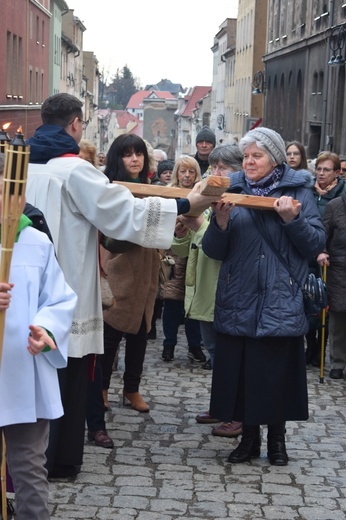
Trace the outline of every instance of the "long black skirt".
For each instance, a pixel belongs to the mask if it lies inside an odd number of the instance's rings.
[[[241,337],[218,334],[217,339],[213,371],[210,408],[211,415],[225,422],[240,421],[247,425],[274,424],[284,421],[299,421],[308,419],[308,401],[306,369],[303,337],[255,338]]]

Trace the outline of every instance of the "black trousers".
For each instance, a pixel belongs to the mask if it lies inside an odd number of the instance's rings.
[[[139,331],[135,334],[125,333],[116,329],[104,322],[104,353],[101,357],[102,367],[103,389],[108,389],[110,385],[110,381],[112,373],[112,367],[117,350],[123,337],[125,337],[125,369],[123,377],[125,392],[138,392],[145,356],[147,341],[146,337],[147,335],[144,316]]]
[[[58,371],[59,382],[64,414],[61,418],[51,421],[48,447],[46,452],[47,460],[46,466],[49,472],[56,466],[65,465],[82,465],[84,448],[87,393],[88,369],[90,356],[85,356],[81,358],[68,358],[68,364],[66,368],[60,369]]]

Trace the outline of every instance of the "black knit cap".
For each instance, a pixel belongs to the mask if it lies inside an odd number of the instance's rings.
[[[199,142],[204,141],[212,143],[215,147],[216,143],[216,137],[214,132],[207,126],[203,126],[201,130],[198,133],[196,137],[196,144]]]
[[[157,169],[157,175],[160,176],[163,172],[168,171],[172,171],[174,167],[174,161],[167,159],[169,160],[163,160],[159,162]]]

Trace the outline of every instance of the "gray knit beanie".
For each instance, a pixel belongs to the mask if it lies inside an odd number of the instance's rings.
[[[199,142],[204,141],[212,143],[214,147],[216,144],[216,137],[214,132],[207,126],[203,126],[201,130],[198,133],[196,137],[196,144]]]
[[[163,172],[168,171],[172,171],[174,167],[174,161],[172,160],[166,159],[168,160],[163,160],[159,162],[157,169],[157,175],[160,176]]]
[[[242,153],[244,153],[244,149],[252,143],[256,143],[258,147],[263,149],[267,151],[269,155],[271,155],[277,164],[283,164],[286,160],[286,152],[284,140],[282,138],[277,132],[271,129],[264,127],[258,127],[257,129],[251,130],[241,139],[239,143],[239,147]]]

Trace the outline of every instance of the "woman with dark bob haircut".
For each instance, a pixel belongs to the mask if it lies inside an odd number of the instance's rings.
[[[115,139],[108,152],[107,157],[107,164],[104,172],[111,182],[115,180],[120,181],[131,181],[131,177],[134,182],[145,183],[143,184],[149,183],[149,157],[147,147],[143,139],[137,135],[129,134],[123,134]],[[143,166],[138,175],[133,175],[127,169],[122,158],[131,156],[134,152],[137,156],[143,154]]]
[[[102,357],[103,387],[104,407],[108,408],[108,394],[114,358],[122,338],[126,333],[123,402],[139,412],[149,412],[149,407],[140,394],[139,389],[147,342],[147,334],[150,330],[155,301],[158,289],[160,259],[158,249],[151,249],[127,242],[116,240],[101,236],[100,255],[101,267],[109,283],[114,299],[114,304],[103,311],[104,323],[104,353]],[[129,134],[123,134],[115,139],[107,155],[107,165],[105,172],[110,181],[122,181],[138,183],[148,183],[149,167],[149,158],[147,146],[141,137]]]

